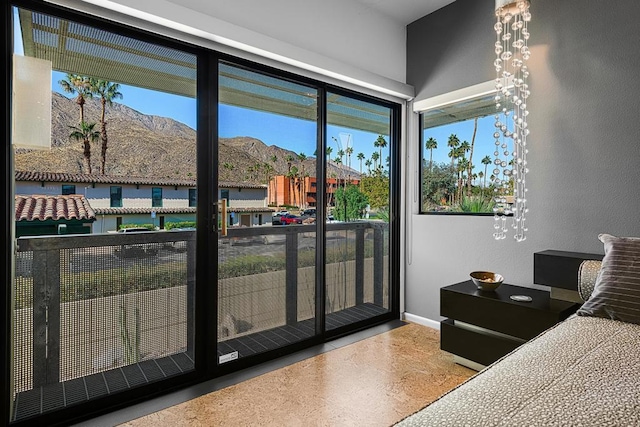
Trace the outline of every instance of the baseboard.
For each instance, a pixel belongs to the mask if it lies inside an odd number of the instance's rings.
[[[423,317],[409,313],[405,312],[403,315],[403,320],[415,323],[435,329],[440,331],[440,322],[436,321]]]

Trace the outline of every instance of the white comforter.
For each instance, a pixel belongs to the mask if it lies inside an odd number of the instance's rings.
[[[441,427],[454,426],[640,426],[640,326],[606,319],[573,316],[540,335],[482,371],[428,406],[397,424],[402,427],[417,426]]]

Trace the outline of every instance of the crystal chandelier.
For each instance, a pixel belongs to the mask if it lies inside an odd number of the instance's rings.
[[[519,242],[525,241],[527,204],[526,196],[527,152],[527,137],[529,133],[527,121],[528,114],[527,101],[530,95],[528,83],[529,70],[526,64],[530,56],[528,45],[529,36],[528,25],[531,19],[529,0],[497,0],[495,13],[497,21],[494,27],[497,37],[495,45],[496,59],[494,63],[496,74],[495,86],[496,92],[495,100],[496,106],[495,125],[496,129],[494,133],[495,143],[493,181],[495,194],[494,221],[494,239],[500,240],[505,238],[508,230],[507,217],[512,215],[512,226],[515,231],[514,239]]]

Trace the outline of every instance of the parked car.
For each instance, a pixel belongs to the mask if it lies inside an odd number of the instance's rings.
[[[167,242],[165,245],[166,248],[169,249],[179,252],[183,252],[187,250],[187,246],[186,241],[176,241],[172,242]],[[186,231],[194,231],[197,229],[194,227],[186,227],[182,228],[174,228],[170,230],[171,232]]]
[[[282,224],[282,225],[297,224],[302,224],[303,220],[299,217],[295,215],[291,214],[280,215],[280,220]]]
[[[283,224],[281,220],[282,214],[278,213],[277,213],[272,216],[272,225],[283,225]]]
[[[310,209],[306,209],[301,212],[301,217],[305,218],[306,217],[316,218],[316,209],[314,208],[308,208]]]
[[[150,243],[142,243],[138,244],[127,244],[118,246],[114,250],[114,255],[120,257],[134,257],[153,256],[157,255],[158,251],[157,245]],[[121,234],[151,232],[151,230],[143,227],[132,227],[128,228],[124,228],[117,231]]]

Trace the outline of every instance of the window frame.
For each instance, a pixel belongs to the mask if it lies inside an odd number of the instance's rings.
[[[110,186],[110,207],[113,208],[122,208],[123,206],[123,197],[122,186]],[[113,196],[117,194],[118,195],[117,199]],[[115,194],[114,190],[116,190]]]
[[[418,179],[417,187],[418,213],[420,215],[468,216],[494,216],[495,212],[467,212],[445,211],[424,211],[422,191],[424,176],[424,171],[423,164],[426,148],[424,138],[424,129],[423,125],[424,113],[436,109],[449,107],[458,104],[496,95],[495,80],[491,80],[485,82],[449,92],[436,96],[415,102],[413,106],[413,111],[418,114],[418,155],[417,157]],[[482,114],[473,116],[460,120],[460,122],[473,119],[475,117],[485,118],[491,114]],[[511,88],[513,85],[513,78],[509,78],[506,88]],[[508,214],[504,216],[512,216],[512,214]],[[455,120],[449,123],[455,123]]]
[[[152,187],[151,190],[151,206],[155,208],[163,207],[163,191],[162,187]],[[159,192],[159,196],[158,198],[158,194]]]
[[[76,185],[70,184],[62,184],[61,187],[61,194],[64,195],[70,195],[77,194],[76,191]]]

